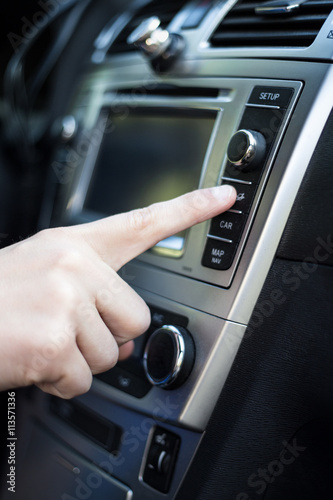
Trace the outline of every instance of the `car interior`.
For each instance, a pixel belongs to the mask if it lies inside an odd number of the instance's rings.
[[[228,184],[236,188],[238,198],[230,210],[162,241],[120,269],[119,274],[144,300],[152,312],[150,329],[135,340],[134,354],[108,371],[95,376],[89,393],[70,399],[56,398],[32,386],[1,393],[1,405],[8,424],[2,431],[0,499],[33,500],[320,500],[332,497],[333,397],[333,69],[333,0],[17,0],[2,6],[0,178],[0,243],[3,248],[43,229],[85,223],[175,197],[195,189]],[[15,407],[15,418],[9,418],[9,400]]]

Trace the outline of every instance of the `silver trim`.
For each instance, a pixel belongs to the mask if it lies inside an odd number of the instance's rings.
[[[230,159],[227,149],[227,155],[228,161],[237,166],[241,167],[251,162],[255,155],[257,146],[257,142],[253,133],[251,130],[240,129],[231,137],[229,143],[228,148],[230,143],[235,137],[236,135],[243,134],[246,136],[247,142],[246,150],[239,159],[235,160]]]
[[[246,181],[234,178],[231,178],[223,176],[221,179],[221,181],[233,182],[246,185],[252,185],[252,182],[248,181]]]
[[[127,44],[137,46],[146,55],[152,58],[154,58],[166,51],[170,45],[171,39],[169,32],[160,28],[160,18],[153,16],[146,19],[131,33],[127,39]]]
[[[230,208],[227,212],[235,213],[238,214],[242,214],[243,212],[239,210],[231,209]]]
[[[220,237],[213,235],[212,236],[209,232],[207,235],[207,238],[213,239],[218,241],[222,241],[228,243],[233,243],[233,240],[228,239]],[[233,211],[236,212],[238,211]],[[241,213],[240,211],[239,213]]]
[[[164,388],[169,387],[177,379],[183,364],[186,353],[185,340],[180,330],[176,327],[172,325],[163,325],[162,327],[157,329],[150,337],[145,347],[143,359],[143,363],[146,375],[149,380],[153,385]],[[152,376],[149,370],[148,363],[148,358],[151,345],[155,337],[163,331],[166,332],[172,339],[175,350],[174,360],[168,375],[162,379],[158,379]]]
[[[273,15],[288,14],[299,9],[300,5],[307,0],[271,0],[255,8],[256,14],[261,15]]]
[[[163,450],[159,457],[157,467],[159,472],[162,472],[162,469],[163,461],[166,455],[166,452],[167,451]]]
[[[260,108],[267,109],[279,109],[282,107],[278,106],[263,104],[258,104],[246,103],[246,107]]]
[[[130,45],[135,44],[139,42],[146,42],[146,39],[151,36],[151,35],[160,25],[160,20],[157,16],[153,16],[146,19],[131,33],[127,39],[127,43]]]

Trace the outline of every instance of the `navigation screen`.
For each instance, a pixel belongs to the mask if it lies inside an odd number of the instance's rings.
[[[207,148],[215,121],[216,111],[177,109],[137,108],[124,115],[111,114],[109,124],[104,135],[83,209],[91,210],[105,216],[143,207],[159,201],[170,199],[197,188]],[[181,249],[183,245],[184,235],[178,235],[165,241],[159,245],[177,249]]]

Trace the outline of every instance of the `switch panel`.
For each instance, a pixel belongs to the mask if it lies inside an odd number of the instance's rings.
[[[231,137],[228,148],[227,161],[221,182],[223,184],[230,184],[236,188],[237,192],[236,202],[230,210],[212,219],[202,259],[202,266],[224,271],[231,267],[238,247],[242,239],[244,227],[250,213],[253,200],[266,168],[268,159],[284,117],[287,108],[295,91],[291,88],[256,86],[252,91],[246,106],[237,132]]]
[[[180,438],[176,435],[160,427],[156,427],[151,439],[145,463],[143,475],[143,481],[153,488],[163,493],[167,493],[169,489],[175,465],[180,444]]]

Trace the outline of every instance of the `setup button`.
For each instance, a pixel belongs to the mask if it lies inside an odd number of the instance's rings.
[[[274,87],[260,86],[256,86],[253,90],[249,99],[248,103],[251,104],[258,105],[277,106],[283,109],[287,108],[294,92],[294,88],[282,87]]]

